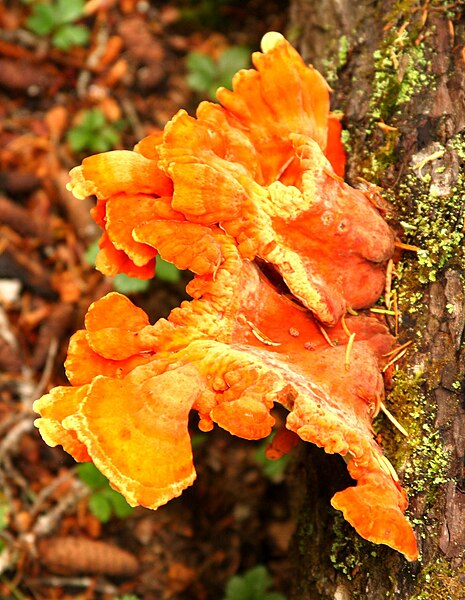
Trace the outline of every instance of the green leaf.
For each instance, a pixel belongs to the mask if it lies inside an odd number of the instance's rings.
[[[93,108],[82,113],[80,123],[68,131],[67,135],[67,139],[73,151],[78,152],[86,150],[93,152],[105,152],[114,148],[120,142],[120,135],[119,130],[123,128],[125,123],[121,121],[114,123],[108,123],[103,112],[97,108]]]
[[[109,488],[107,497],[111,504],[114,514],[119,518],[126,518],[132,515],[134,511],[133,507],[129,505],[124,497],[120,493],[113,489]]]
[[[197,52],[192,52],[188,54],[186,61],[187,68],[189,72],[194,72],[203,74],[205,77],[212,78],[216,76],[217,72],[217,68],[215,63],[211,57],[203,53]]]
[[[89,508],[91,512],[101,523],[105,523],[109,521],[112,515],[112,507],[110,502],[106,495],[100,492],[95,492],[89,499]]]
[[[66,135],[66,138],[71,148],[75,152],[80,152],[84,150],[89,148],[89,146],[92,142],[92,134],[86,128],[80,127],[75,127],[69,130]]]
[[[232,79],[232,78],[236,72],[250,66],[250,51],[248,48],[241,46],[232,46],[225,49],[220,56],[217,63],[217,69],[220,75],[218,84],[230,88]]]
[[[272,583],[272,579],[267,570],[264,566],[258,565],[244,574],[243,578],[244,582],[247,586],[249,592],[252,592],[252,597],[261,598]]]
[[[54,46],[62,50],[66,50],[74,46],[83,46],[87,44],[90,36],[89,31],[84,25],[80,25],[65,24],[60,26],[52,36],[52,42]]]
[[[6,500],[1,500],[0,503],[0,531],[6,529],[8,525],[9,521],[10,507]]]
[[[130,295],[131,294],[142,293],[146,291],[149,287],[150,281],[146,280],[142,280],[137,278],[132,278],[122,273],[117,275],[113,279],[113,284],[115,290],[121,293]]]
[[[180,281],[181,272],[176,266],[171,263],[166,261],[159,256],[161,255],[157,255],[156,260],[156,277],[161,280],[167,282],[174,283]]]
[[[98,241],[95,241],[88,246],[84,254],[84,257],[87,263],[92,266],[95,266],[96,258],[99,251],[99,246]]]
[[[215,81],[208,89],[207,92],[210,99],[216,102],[217,102],[217,95],[216,93],[220,85],[219,83]],[[225,87],[229,87],[227,86],[222,86]]]
[[[251,569],[242,575],[232,577],[227,584],[226,589],[226,595],[223,600],[285,600],[285,597],[278,593],[266,591],[272,585],[272,578],[264,566],[260,565]]]
[[[217,76],[217,68],[215,63],[210,56],[196,52],[192,52],[187,57],[186,62],[188,73],[186,80],[188,84],[194,91],[205,92],[209,87]]]
[[[132,278],[122,273],[117,275],[113,279],[113,285],[115,290],[121,293],[130,294],[142,293],[148,290],[150,284],[150,280],[143,280],[136,278]],[[91,265],[95,265],[95,261],[99,250],[98,240],[89,245],[84,255],[86,261]]]
[[[192,435],[191,440],[192,449],[194,450],[198,448],[204,444],[207,441],[208,437],[206,434],[202,433],[196,433]]]
[[[113,145],[108,143],[105,139],[100,133],[94,133],[90,143],[88,147],[91,152],[96,153],[100,153],[105,152],[112,149]]]
[[[187,83],[190,88],[196,92],[203,93],[208,90],[211,86],[211,79],[207,78],[204,74],[200,73],[189,73],[186,78]]]
[[[50,4],[36,4],[33,9],[33,11],[26,21],[26,26],[33,32],[38,35],[48,35],[57,25],[54,9]]]
[[[76,469],[79,479],[91,488],[91,489],[96,490],[108,485],[108,479],[97,469],[93,463],[81,463],[76,466]]]
[[[274,483],[278,483],[283,481],[285,471],[290,459],[290,455],[285,455],[275,460],[270,460],[265,457],[264,461],[261,465],[262,472],[264,476]]]
[[[93,108],[84,112],[80,126],[90,131],[94,132],[99,130],[107,124],[106,118],[104,114],[99,108]]]
[[[134,511],[122,495],[111,487],[107,478],[99,472],[97,468],[91,463],[85,463],[77,465],[76,469],[78,476],[93,492],[89,499],[89,510],[103,523],[107,522],[114,514],[119,518],[128,518]]]
[[[95,132],[92,142],[91,150],[97,152],[105,152],[114,148],[118,144],[120,140],[120,136],[118,132],[110,125],[103,127],[100,131]]]
[[[56,18],[57,23],[61,24],[74,22],[82,17],[84,12],[84,0],[58,0],[55,6]]]
[[[275,460],[271,460],[266,457],[266,448],[273,438],[275,434],[274,432],[262,441],[256,451],[254,457],[260,468],[264,476],[274,483],[280,483],[283,479],[285,470],[290,460],[290,455],[284,455]]]

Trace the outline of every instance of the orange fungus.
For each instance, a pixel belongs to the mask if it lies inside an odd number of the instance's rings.
[[[335,494],[331,502],[365,539],[391,546],[413,561],[419,556],[413,531],[404,514],[408,502],[393,468],[374,439],[372,422],[384,400],[382,369],[395,341],[382,321],[363,311],[377,300],[383,289],[386,266],[394,251],[394,234],[365,195],[342,181],[345,157],[340,138],[341,122],[329,111],[329,88],[320,74],[306,63],[280,34],[270,33],[263,38],[262,51],[253,54],[254,69],[241,71],[233,78],[233,91],[218,89],[219,105],[201,102],[195,118],[181,110],[166,126],[164,132],[146,137],[131,151],[114,151],[87,158],[71,172],[70,188],[77,198],[96,195],[95,220],[103,229],[97,267],[109,276],[121,272],[144,278],[153,277],[156,254],[195,275],[186,290],[194,298],[152,325],[147,315],[119,293],[110,293],[89,307],[85,329],[72,336],[65,367],[72,387],[56,387],[34,404],[41,416],[36,423],[48,445],[61,445],[79,461],[91,460],[130,503],[156,508],[182,492],[195,478],[188,424],[190,411],[198,412],[200,430],[207,431],[218,425],[234,435],[253,440],[267,437],[274,428],[273,405],[278,402],[288,410],[285,428],[277,434],[267,452],[272,459],[290,450],[299,438],[344,457],[355,485]]]

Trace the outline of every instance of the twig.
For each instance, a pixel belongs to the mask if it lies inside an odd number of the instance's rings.
[[[420,247],[404,243],[396,240],[394,243],[394,246],[400,249],[401,249],[409,251],[416,252],[422,251]]]
[[[375,307],[371,307],[369,310],[374,313],[390,315],[395,316],[395,312],[393,310],[389,310]]]
[[[35,536],[40,537],[50,534],[55,529],[65,513],[76,506],[80,500],[86,497],[89,493],[89,488],[81,482],[74,479],[70,492],[59,501],[56,506],[47,513],[38,518],[32,529],[32,532]]]
[[[405,428],[399,422],[386,407],[382,401],[380,401],[380,408],[382,411],[396,428],[406,437],[409,437],[409,435]]]
[[[282,343],[275,342],[270,339],[257,328],[254,323],[249,320],[243,315],[241,315],[240,321],[245,324],[249,326],[253,335],[260,341],[266,345],[271,346],[280,346]]]
[[[409,348],[406,348],[400,352],[393,357],[383,368],[382,371],[383,373],[387,371],[389,367],[399,360],[401,358],[404,356],[408,349]]]
[[[19,443],[19,441],[23,434],[32,430],[33,426],[32,420],[29,415],[23,415],[23,419],[20,420],[7,434],[0,445],[0,461],[4,460],[6,455],[9,453],[13,453],[16,447]]]
[[[341,324],[344,331],[349,338],[350,338],[351,334],[351,332],[348,327],[345,318],[344,314],[341,319]]]
[[[423,175],[422,170],[425,165],[429,162],[431,162],[440,158],[445,154],[445,150],[441,149],[424,158],[416,164],[412,166],[412,170],[418,170],[418,176],[422,181],[426,181]]]
[[[31,410],[32,408],[32,403],[37,399],[42,396],[46,388],[52,373],[56,356],[58,349],[59,343],[56,337],[51,340],[46,359],[45,365],[40,379],[34,391],[33,395],[31,399]]]
[[[380,454],[376,454],[375,456],[378,463],[381,468],[384,472],[392,477],[394,481],[398,482],[399,478],[393,466],[390,462],[384,455]]]
[[[0,424],[0,438],[2,437],[4,432],[5,432],[11,428],[20,421],[22,421],[23,420],[25,416],[23,412],[18,412],[20,413],[15,413],[7,418],[4,422]]]
[[[40,220],[35,216],[30,214],[30,211],[0,195],[0,213],[2,216],[2,224],[7,225],[24,237],[31,237],[40,239],[43,243],[48,244],[51,240],[51,226],[49,220]]]
[[[143,138],[146,134],[136,111],[133,105],[128,98],[122,97],[121,102],[125,114],[130,124],[136,138],[139,139]]]
[[[29,512],[31,518],[35,518],[39,513],[43,505],[50,496],[64,483],[65,483],[74,477],[73,471],[65,471],[62,475],[58,477],[53,479],[51,483],[45,487],[38,493],[32,506]]]
[[[384,358],[394,355],[398,353],[412,344],[413,344],[413,341],[411,339],[403,344],[395,348],[389,352],[383,355]]]
[[[394,290],[392,294],[393,305],[393,309],[395,314],[394,318],[395,324],[395,329],[394,333],[396,338],[398,337],[399,321],[399,313],[397,299],[397,290]]]
[[[1,303],[0,304],[0,334],[6,341],[12,347],[16,350],[18,349],[17,341],[10,327],[9,320],[5,311]]]
[[[113,596],[118,593],[118,588],[109,583],[96,581],[94,578],[88,577],[70,577],[50,576],[52,577],[42,578],[28,579],[28,585],[31,587],[35,586],[38,587],[46,586],[64,588],[74,587],[81,588],[91,588],[96,591]]]
[[[386,271],[385,294],[385,303],[387,310],[391,309],[391,298],[392,280],[394,263],[392,257],[388,262]]]
[[[14,566],[17,562],[18,550],[14,548],[14,542],[11,546],[7,546],[3,548],[0,554],[0,575]],[[2,583],[6,583],[3,580]]]
[[[347,344],[345,358],[345,369],[349,371],[350,365],[350,356],[356,334],[355,333],[351,333]]]
[[[334,347],[335,345],[330,338],[327,332],[324,328],[324,327],[319,324],[317,324],[318,327],[322,335],[327,342],[331,347]]]

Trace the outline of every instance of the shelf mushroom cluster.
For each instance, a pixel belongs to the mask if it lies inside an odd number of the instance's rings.
[[[122,294],[110,293],[90,306],[84,329],[71,338],[65,369],[72,387],[56,387],[35,403],[41,435],[50,446],[60,444],[79,461],[92,461],[131,504],[156,508],[178,495],[196,479],[187,420],[192,409],[198,412],[200,430],[209,432],[215,424],[244,439],[261,439],[269,435],[274,425],[272,408],[276,402],[288,409],[286,428],[275,437],[285,447],[293,436],[343,456],[355,485],[335,494],[331,502],[365,539],[391,546],[413,561],[418,555],[415,536],[404,514],[408,500],[391,465],[374,439],[372,423],[383,401],[384,389],[381,370],[396,342],[381,320],[362,310],[375,303],[383,290],[386,266],[394,251],[394,234],[366,196],[343,181],[345,157],[340,138],[340,124],[329,108],[329,88],[320,74],[303,62],[300,56],[280,34],[271,32],[262,39],[262,52],[253,53],[254,69],[240,71],[233,79],[233,91],[218,89],[219,104],[201,102],[195,118],[180,110],[160,134],[149,135],[131,151],[114,151],[90,157],[71,171],[70,189],[78,199],[94,194],[98,199],[92,215],[103,230],[96,266],[109,277],[121,272],[140,279],[153,277],[156,254],[195,275],[186,289],[192,298],[152,325],[147,315]],[[281,444],[275,441],[269,455],[279,455]]]

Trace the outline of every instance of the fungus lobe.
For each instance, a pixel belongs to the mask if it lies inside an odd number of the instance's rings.
[[[195,275],[186,289],[193,298],[151,326],[147,315],[121,294],[111,293],[89,307],[85,329],[72,336],[65,366],[72,387],[56,387],[34,404],[41,417],[36,422],[47,444],[60,444],[79,461],[91,460],[130,503],[156,508],[181,493],[195,478],[188,424],[189,412],[198,412],[200,430],[209,431],[216,425],[245,439],[263,439],[274,429],[273,406],[277,402],[287,408],[286,433],[279,433],[268,452],[271,458],[291,448],[298,437],[344,457],[356,485],[337,493],[331,502],[365,539],[389,545],[414,561],[418,555],[414,533],[404,514],[408,501],[393,469],[373,437],[372,421],[385,397],[381,369],[395,342],[382,321],[362,311],[374,303],[382,292],[386,266],[394,251],[394,234],[364,194],[342,181],[345,157],[340,138],[340,123],[329,109],[329,88],[319,73],[307,65],[280,34],[270,33],[262,41],[263,52],[253,53],[254,69],[241,71],[233,78],[233,91],[218,90],[219,105],[202,102],[194,119],[181,110],[166,126],[164,132],[144,138],[132,152],[114,151],[87,158],[71,172],[70,188],[78,199],[94,193],[98,200],[92,216],[103,229],[97,266],[107,275],[123,272],[141,277],[153,277],[156,254]]]

